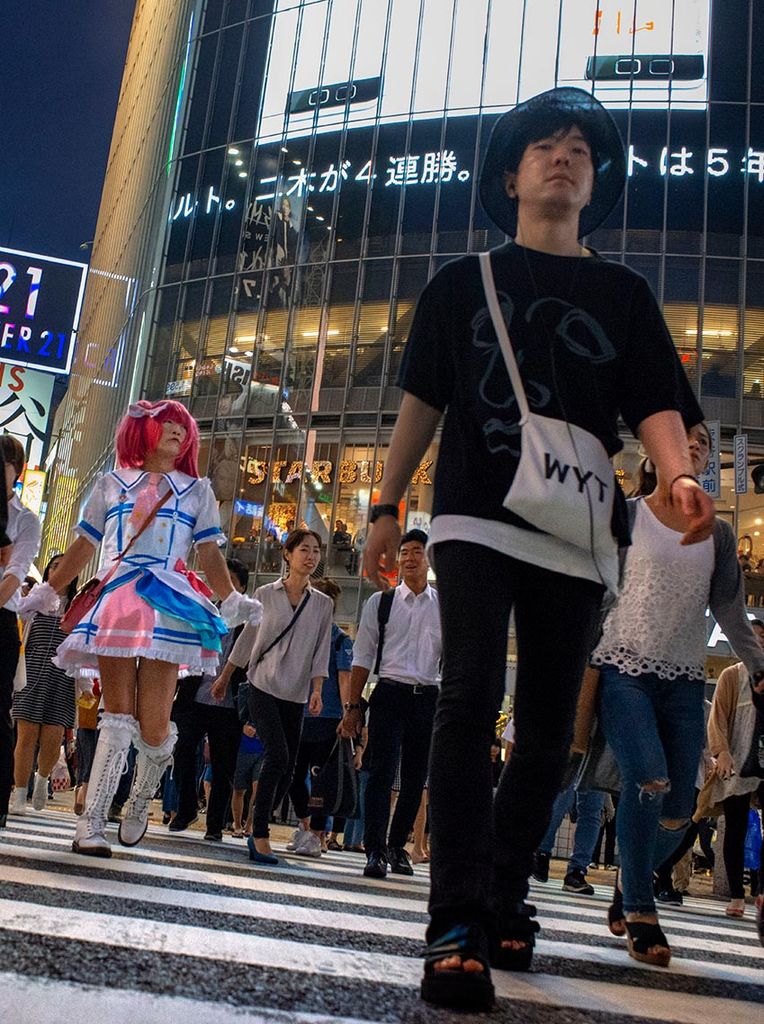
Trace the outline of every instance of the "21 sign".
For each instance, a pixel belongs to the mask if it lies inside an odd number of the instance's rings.
[[[67,260],[0,247],[0,361],[32,368],[55,374],[67,374],[71,369],[88,265]]]

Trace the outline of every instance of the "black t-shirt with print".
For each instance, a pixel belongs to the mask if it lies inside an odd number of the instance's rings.
[[[688,428],[704,418],[692,392],[654,296],[644,278],[627,267],[596,257],[560,257],[529,250],[510,243],[493,252],[492,263],[496,287],[532,411],[554,418],[565,419],[597,435],[611,456],[623,447],[617,428],[619,413],[633,433],[645,418],[660,411],[679,410]],[[465,256],[445,265],[427,285],[419,300],[402,361],[397,385],[445,415],[436,473],[433,515],[449,514],[493,520],[534,529],[502,506],[518,465],[520,450],[519,411],[484,296],[477,256]]]

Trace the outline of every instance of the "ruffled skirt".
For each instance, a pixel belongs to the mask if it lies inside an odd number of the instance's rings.
[[[160,660],[184,666],[184,674],[216,673],[219,664],[220,638],[227,630],[214,605],[204,596],[195,591],[181,573],[126,566],[107,586],[94,606],[59,646],[53,663],[71,675],[90,674],[98,665],[98,656]]]

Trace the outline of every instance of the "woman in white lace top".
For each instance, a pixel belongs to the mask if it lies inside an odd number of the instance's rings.
[[[633,545],[628,549],[623,585],[618,603],[608,616],[591,661],[601,667],[601,723],[624,778],[618,809],[617,832],[622,861],[619,883],[609,915],[611,932],[627,936],[631,957],[667,967],[672,952],[658,922],[653,894],[653,869],[673,853],[691,819],[697,768],[704,741],[705,613],[708,606],[751,673],[764,673],[764,656],[748,623],[734,534],[729,524],[717,518],[712,539],[690,546],[682,545],[682,521],[671,501],[671,484],[643,471],[637,498],[629,501]],[[703,472],[710,454],[711,438],[703,423],[687,432],[695,473]]]

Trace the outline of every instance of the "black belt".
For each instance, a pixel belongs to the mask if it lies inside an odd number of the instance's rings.
[[[438,684],[413,684],[400,681],[385,677],[380,677],[378,681],[387,685],[398,688],[404,689],[411,692],[416,695],[438,690]]]

